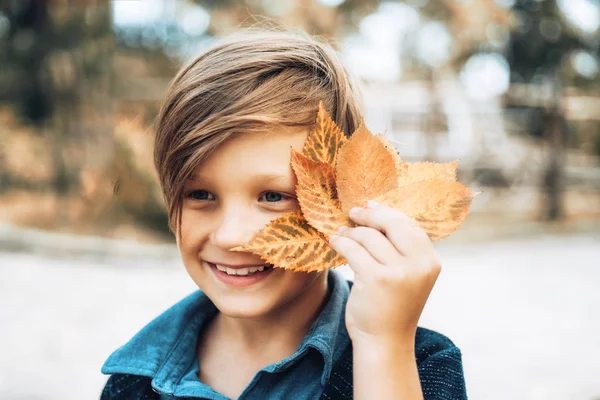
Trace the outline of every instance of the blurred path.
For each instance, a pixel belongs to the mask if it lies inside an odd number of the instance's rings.
[[[437,246],[445,266],[422,318],[421,325],[445,333],[462,349],[470,399],[536,399],[553,400],[575,399],[590,400],[600,398],[600,234],[583,234],[568,236],[541,236],[537,238],[473,244],[441,244]],[[153,317],[196,288],[172,254],[158,259],[155,254],[143,256],[49,258],[33,254],[0,252],[0,400],[41,399],[97,399],[105,379],[99,371],[105,358]]]

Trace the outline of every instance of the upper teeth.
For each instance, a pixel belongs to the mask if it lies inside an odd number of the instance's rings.
[[[254,272],[259,271],[263,271],[265,267],[264,265],[262,266],[251,267],[243,268],[236,268],[236,269],[223,266],[216,264],[215,265],[218,270],[225,272],[229,275],[247,275]]]

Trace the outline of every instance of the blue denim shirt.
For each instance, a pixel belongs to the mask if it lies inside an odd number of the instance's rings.
[[[128,342],[109,357],[102,368],[103,374],[130,374],[152,378],[152,386],[156,392],[169,396],[221,400],[228,399],[198,379],[199,368],[196,349],[199,332],[218,311],[215,306],[203,292],[197,291],[184,299],[153,320]],[[239,396],[239,400],[270,399],[314,399],[319,398],[329,378],[332,368],[350,343],[345,324],[345,308],[349,293],[349,285],[339,273],[330,269],[328,277],[330,292],[326,305],[294,354],[278,362],[261,369]]]

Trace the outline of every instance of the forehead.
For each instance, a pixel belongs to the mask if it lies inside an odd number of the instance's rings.
[[[248,175],[274,175],[288,175],[292,173],[290,162],[291,147],[300,152],[309,133],[309,127],[283,127],[264,132],[241,133],[229,139],[217,148],[213,152],[196,170],[192,179],[199,178]]]

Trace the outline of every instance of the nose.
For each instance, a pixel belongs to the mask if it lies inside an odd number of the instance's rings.
[[[226,251],[234,247],[243,245],[248,243],[256,231],[258,231],[251,221],[250,213],[244,210],[240,207],[229,207],[228,209],[224,209],[218,219],[217,223],[210,236],[212,243],[216,246]],[[261,224],[259,228],[263,226]]]

